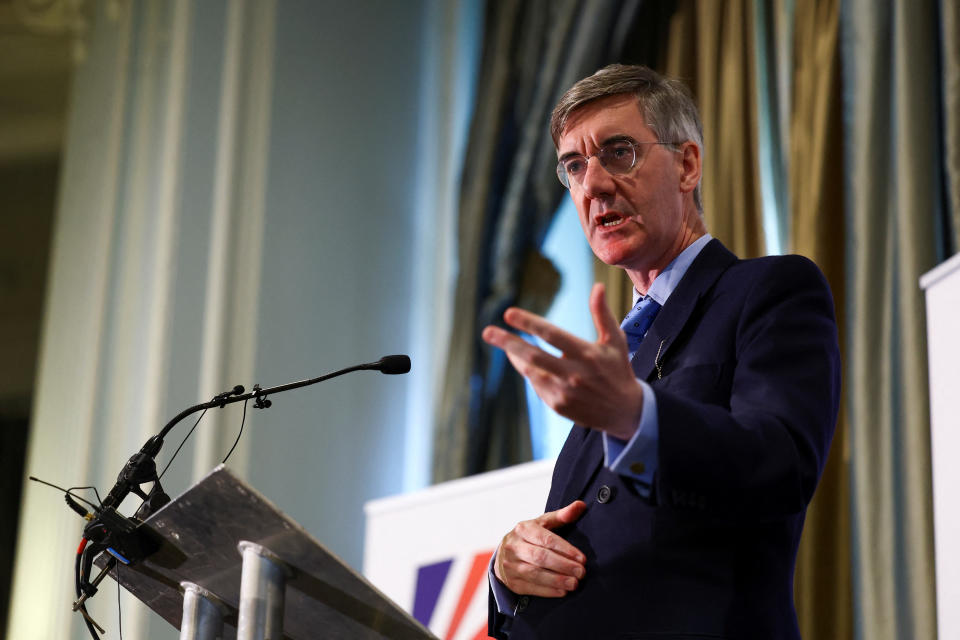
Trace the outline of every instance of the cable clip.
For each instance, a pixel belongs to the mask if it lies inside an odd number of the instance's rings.
[[[253,389],[255,400],[254,407],[258,409],[264,409],[272,407],[272,402],[262,393],[262,389],[259,384],[254,384]]]

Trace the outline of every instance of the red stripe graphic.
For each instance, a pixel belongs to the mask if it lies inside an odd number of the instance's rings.
[[[444,640],[453,640],[465,613],[482,579],[486,577],[487,569],[493,550],[475,554],[472,566],[466,579],[448,629]]]
[[[487,633],[487,624],[488,623],[484,622],[476,634],[471,640],[487,640],[491,637]]]

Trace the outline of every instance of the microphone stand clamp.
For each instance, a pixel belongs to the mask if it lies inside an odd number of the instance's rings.
[[[254,384],[253,389],[255,399],[254,408],[261,409],[271,408],[272,402],[268,399],[266,394],[259,384]]]

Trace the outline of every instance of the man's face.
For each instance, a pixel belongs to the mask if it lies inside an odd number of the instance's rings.
[[[582,182],[571,181],[570,193],[578,210],[581,224],[591,250],[605,263],[640,272],[665,267],[682,247],[685,225],[684,197],[691,189],[685,187],[684,153],[666,145],[645,144],[637,146],[638,164],[625,174],[611,175],[594,156],[600,147],[615,141],[657,142],[657,138],[644,121],[635,97],[631,95],[609,96],[587,104],[572,113],[568,123],[558,142],[558,155],[579,154],[590,158]]]

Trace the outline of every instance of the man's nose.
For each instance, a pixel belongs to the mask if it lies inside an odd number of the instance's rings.
[[[594,157],[589,160],[583,177],[582,184],[583,189],[586,196],[592,199],[600,198],[606,196],[612,195],[615,189],[615,183],[611,174],[603,167],[598,158]]]

